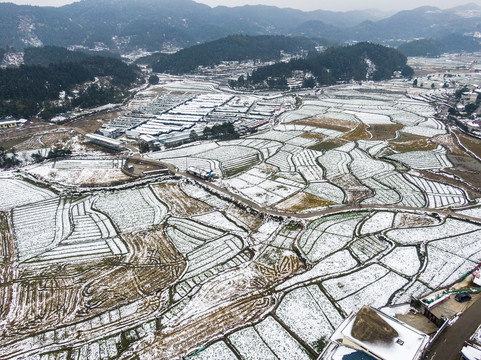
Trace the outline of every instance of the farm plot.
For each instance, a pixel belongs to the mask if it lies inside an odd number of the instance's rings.
[[[266,160],[266,163],[272,165],[276,167],[281,171],[285,171],[286,172],[291,171],[295,171],[295,166],[293,160],[293,154],[281,148],[281,150],[277,152],[272,156]]]
[[[461,206],[467,204],[467,200],[463,191],[460,189],[453,186],[411,175],[407,174],[406,178],[415,184],[425,192],[427,196],[428,203],[427,207],[436,208],[440,208],[450,206]]]
[[[394,113],[390,115],[393,122],[404,125],[409,127],[413,127],[416,126],[425,121],[425,118],[415,113],[403,111],[399,112],[394,112]]]
[[[336,204],[329,201],[311,194],[304,192],[300,192],[285,200],[277,204],[275,208],[289,212],[303,212],[312,211],[316,209],[322,208]]]
[[[236,356],[228,346],[222,341],[218,341],[210,346],[206,349],[189,358],[192,358],[190,359],[205,360],[237,360]]]
[[[105,160],[95,160],[64,160],[43,164],[28,171],[32,174],[41,177],[47,181],[51,181],[69,185],[99,185],[117,183],[130,180],[130,178],[121,171],[124,164],[124,160],[117,159]]]
[[[408,246],[406,247],[397,247],[390,253],[381,260],[382,264],[395,271],[395,272],[409,276],[415,276],[419,271],[421,264],[416,247],[412,246]]]
[[[346,113],[354,115],[358,119],[365,124],[370,125],[379,125],[392,124],[392,122],[389,116],[378,114],[363,112],[355,111],[346,111]]]
[[[235,257],[243,248],[243,243],[241,239],[231,235],[226,235],[223,237],[206,243],[199,248],[187,254],[188,265],[186,271],[182,277],[183,280],[188,279],[207,271],[210,269],[222,264]]]
[[[203,245],[206,241],[210,241],[225,235],[225,232],[210,226],[200,224],[197,222],[187,219],[170,217],[167,221],[168,226],[165,231],[167,235],[179,252],[186,254]]]
[[[347,245],[352,239],[356,228],[358,224],[367,214],[361,212],[359,213],[350,213],[327,216],[318,220],[311,222],[307,229],[298,241],[298,246],[311,262],[317,262]]]
[[[53,198],[17,208],[13,210],[13,220],[17,251],[17,255],[20,262],[24,261],[37,255],[53,244],[56,236],[56,226],[55,222],[57,217],[57,211],[59,207],[60,198]]]
[[[327,179],[331,179],[338,176],[345,174],[349,174],[349,165],[352,160],[351,156],[347,153],[343,151],[334,150],[330,150],[323,155],[317,158],[317,160],[321,166],[325,169],[326,177]]]
[[[269,245],[280,248],[289,250],[292,249],[295,240],[302,231],[302,227],[295,224],[289,224],[282,227],[273,238]]]
[[[375,282],[388,274],[389,270],[382,266],[375,264],[364,268],[351,274],[336,278],[324,281],[322,284],[324,288],[336,301],[347,297]]]
[[[432,246],[466,259],[479,263],[481,262],[481,251],[479,248],[479,241],[481,234],[481,230],[471,232],[446,238],[430,243]]]
[[[120,191],[106,192],[100,194],[94,204],[95,207],[108,215],[122,232],[130,231],[136,229],[151,227],[160,224],[163,219],[166,215],[168,211],[167,207],[159,201],[149,187],[138,188]]]
[[[421,207],[425,207],[426,201],[424,195],[419,188],[414,185],[407,180],[399,173],[392,171],[379,175],[372,177],[379,183],[390,189],[395,190],[398,194],[402,196],[400,201],[398,203],[402,206]],[[387,190],[382,188],[379,190]]]
[[[323,179],[323,172],[321,167],[317,163],[315,159],[322,155],[322,152],[312,150],[308,149],[304,149],[303,151],[297,154],[293,158],[293,162],[298,172],[309,182]]]
[[[345,196],[343,191],[338,187],[328,182],[311,182],[308,187],[304,190],[305,192],[318,197],[326,200],[335,204],[342,204],[344,200]]]
[[[341,323],[343,318],[328,299],[320,290],[318,286],[314,285],[300,288],[287,293],[276,310],[275,313],[287,326],[291,331],[317,351],[321,350],[318,346],[319,341],[323,338],[328,338],[332,333]]]
[[[230,203],[222,199],[215,195],[210,193],[199,186],[188,182],[180,184],[182,190],[189,196],[193,198],[203,202],[219,210],[223,210],[227,209],[230,205]]]
[[[189,196],[182,190],[178,184],[174,183],[162,183],[160,184],[156,184],[152,186],[158,197],[164,202],[168,204],[171,215],[186,217],[211,211],[212,207],[196,199]]]
[[[419,280],[426,284],[433,289],[449,285],[453,283],[461,277],[462,275],[471,270],[478,264],[468,260],[450,252],[445,251],[436,247],[435,243],[427,245],[427,266],[419,278]]]
[[[254,326],[256,333],[260,336],[262,340],[274,353],[277,359],[310,359],[310,357],[300,343],[289,334],[273,317],[269,316],[260,323]]]
[[[363,184],[374,192],[374,196],[368,198],[362,201],[362,204],[395,204],[399,203],[402,199],[402,195],[398,191],[394,190],[387,186],[372,178],[367,178],[363,180]]]
[[[9,312],[10,308],[13,304],[13,298],[14,292],[12,286],[3,286],[3,285],[14,281],[18,276],[15,272],[14,264],[15,260],[15,244],[13,230],[11,227],[11,220],[8,215],[4,213],[0,213],[0,284],[3,284],[0,288],[0,319],[4,319]]]
[[[307,148],[314,145],[318,143],[319,141],[318,137],[314,136],[309,136],[309,132],[306,131],[305,133],[298,137],[294,138],[291,139],[285,142],[286,145],[294,146],[296,147]]]
[[[255,167],[250,170],[234,178],[228,180],[224,180],[224,185],[228,188],[232,188],[241,193],[246,197],[259,204],[266,206],[271,206],[291,196],[306,186],[297,174],[288,175],[283,173],[269,172],[263,170],[262,168]]]
[[[456,211],[457,213],[465,215],[470,216],[477,218],[481,218],[481,207],[477,206],[479,207],[468,208],[470,209]]]
[[[391,212],[376,212],[363,223],[360,232],[362,234],[373,234],[385,230],[390,229],[393,225],[394,218],[395,214]]]
[[[362,263],[372,259],[384,251],[389,247],[388,243],[379,237],[375,236],[364,236],[358,239],[357,239],[351,244],[350,249],[353,255]]]
[[[222,174],[221,169],[221,164],[217,161],[191,157],[181,157],[177,158],[172,158],[161,160],[172,165],[184,173],[189,167],[193,166],[207,171],[211,171],[215,173],[220,175]]]
[[[104,214],[96,212],[91,209],[92,199],[91,198],[72,204],[71,211],[71,215],[73,219],[73,232],[56,230],[58,235],[63,233],[68,234],[65,239],[59,236],[52,246],[46,249],[39,255],[34,258],[28,260],[27,263],[44,264],[60,263],[91,260],[110,256],[127,254],[128,250],[124,242],[118,237],[116,232],[110,221]],[[67,214],[66,222],[68,222],[68,212],[63,212]]]
[[[238,226],[250,232],[258,229],[261,225],[263,220],[261,216],[251,213],[247,210],[245,210],[235,205],[231,205],[224,213],[227,218]]]
[[[238,331],[229,336],[228,338],[231,343],[236,349],[243,359],[256,359],[275,360],[279,359],[268,345],[264,341],[254,327],[249,327]]]
[[[239,235],[237,236],[244,237],[248,235],[243,229],[239,227],[233,222],[225,216],[225,215],[218,211],[214,211],[209,213],[192,217],[193,220],[203,223],[209,226],[217,228],[229,233]]]
[[[251,138],[255,138],[260,139],[276,141],[282,143],[284,143],[289,140],[297,137],[303,134],[305,132],[301,131],[285,131],[271,130],[266,132],[257,134],[251,136]]]
[[[293,287],[297,287],[301,284],[321,280],[326,277],[332,275],[341,274],[358,266],[358,262],[353,257],[348,250],[341,250],[320,261],[309,270],[301,274],[295,276],[276,287],[276,291],[281,291]]]
[[[12,178],[0,178],[0,211],[9,210],[16,207],[52,198],[56,196],[53,192],[33,185],[27,182]]]
[[[481,229],[480,226],[469,222],[447,218],[442,224],[435,226],[428,226],[389,230],[386,234],[390,239],[400,244],[405,245],[425,243],[432,241],[470,233]],[[417,226],[423,226],[421,224]]]
[[[157,160],[163,160],[167,159],[187,157],[191,157],[200,153],[204,152],[218,148],[218,144],[214,142],[204,142],[204,143],[197,145],[181,147],[173,150],[161,151],[150,153],[149,156],[150,157]]]
[[[238,145],[240,146],[252,148],[257,150],[262,153],[264,160],[274,155],[283,144],[277,141],[268,140],[262,139],[250,138],[250,137],[243,140],[234,141],[229,141],[228,144]]]
[[[355,176],[361,181],[367,178],[374,177],[394,170],[394,166],[390,164],[383,161],[371,159],[369,157],[361,159],[356,158],[351,162],[350,167],[351,173]]]
[[[350,313],[354,311],[359,310],[362,306],[362,304],[370,304],[370,305],[378,308],[389,304],[391,296],[395,295],[399,291],[410,281],[405,278],[400,276],[392,272],[390,272],[384,276],[383,276],[373,283],[370,284],[356,292],[348,297],[342,299],[337,302],[346,313]]]
[[[234,145],[225,145],[218,148],[206,151],[195,155],[195,157],[210,160],[216,160],[221,164],[221,168],[226,177],[232,176],[242,171],[246,170],[260,162],[261,158],[261,154],[256,150],[252,148]]]
[[[414,169],[424,170],[445,168],[453,166],[446,156],[446,150],[442,146],[438,146],[438,148],[432,151],[417,151],[395,154],[387,157],[393,160],[401,162]]]

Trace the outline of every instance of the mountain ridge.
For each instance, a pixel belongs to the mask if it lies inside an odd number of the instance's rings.
[[[320,10],[307,12],[262,5],[249,5],[233,8],[222,6],[213,7],[190,0],[145,0],[133,2],[126,0],[85,0],[56,8],[0,3],[0,48],[13,47],[19,49],[30,46],[53,45],[68,47],[81,46],[92,49],[101,48],[120,53],[126,53],[139,48],[157,52],[170,46],[180,48],[218,39],[232,34],[261,35],[293,35],[326,38],[344,43],[371,41],[390,45],[394,45],[419,38],[438,38],[453,33],[473,33],[481,29],[481,8],[475,4],[468,4],[449,9],[442,10],[436,7],[424,7],[401,11],[389,17],[380,19],[378,15],[363,10],[343,12]]]

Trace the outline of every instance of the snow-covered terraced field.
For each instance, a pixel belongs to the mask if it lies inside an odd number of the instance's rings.
[[[314,348],[321,338],[328,338],[332,333],[341,323],[343,318],[328,299],[321,291],[318,286],[313,285],[300,288],[287,293],[282,301],[276,310],[276,314],[295,334]]]
[[[94,207],[108,215],[122,232],[155,226],[161,222],[168,212],[168,208],[156,198],[149,186],[141,188],[114,192],[101,193],[95,203]]]
[[[401,162],[407,165],[412,168],[421,170],[434,169],[445,168],[453,166],[446,156],[446,150],[442,147],[438,145],[438,148],[432,151],[416,151],[397,154],[389,156],[387,158]]]
[[[16,207],[52,198],[56,196],[53,192],[43,188],[35,186],[25,181],[13,178],[2,178],[0,180],[0,210],[3,211]]]
[[[28,172],[45,180],[70,185],[78,185],[107,184],[129,180],[130,178],[121,171],[126,160],[120,159],[108,159],[104,160],[90,159],[84,159],[82,160],[63,160],[45,163],[33,168]]]
[[[426,193],[428,202],[427,207],[434,208],[441,208],[451,206],[459,206],[466,205],[468,202],[464,192],[460,189],[450,185],[425,179],[421,177],[417,176],[406,175],[406,178],[415,184]]]
[[[332,215],[310,223],[307,230],[298,241],[298,246],[311,262],[316,262],[339,250],[352,240],[355,229],[358,223],[366,214],[364,213],[348,213],[346,214]]]
[[[13,212],[13,222],[15,230],[15,235],[19,261],[24,261],[37,255],[53,244],[55,237],[56,223],[55,225],[57,211],[59,207],[60,198],[53,198],[51,199],[42,201],[16,208]]]

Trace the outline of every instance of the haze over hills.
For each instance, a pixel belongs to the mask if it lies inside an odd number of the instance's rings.
[[[268,34],[297,35],[324,38],[340,42],[371,41],[394,45],[421,37],[437,38],[453,33],[473,33],[481,29],[481,8],[475,4],[444,10],[432,7],[426,7],[400,12],[383,20],[377,11],[359,11],[337,12],[319,10],[310,12],[266,6],[220,7],[213,8],[190,0],[141,0],[133,2],[126,0],[85,0],[57,8],[48,7],[20,6],[8,3],[0,3],[0,48],[13,47],[19,49],[30,46],[51,45],[67,46],[80,45],[89,48],[105,48],[113,51],[126,52],[139,48],[155,51],[169,46],[184,47],[238,33],[254,35]]]

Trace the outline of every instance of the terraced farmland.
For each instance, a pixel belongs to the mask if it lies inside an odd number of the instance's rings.
[[[145,155],[152,159],[172,164],[178,170],[170,177],[140,179],[126,183],[106,181],[110,172],[118,173],[125,160],[70,160],[46,163],[23,170],[19,174],[7,173],[0,180],[2,195],[0,219],[0,358],[5,359],[277,359],[317,359],[328,337],[347,315],[366,304],[374,306],[399,305],[454,282],[481,262],[479,194],[474,183],[452,175],[460,156],[476,161],[451,137],[430,103],[410,94],[403,83],[394,79],[391,83],[335,86],[316,93],[311,92],[291,111],[284,111],[258,132],[230,141],[203,141]],[[281,109],[284,102],[294,104],[292,95],[265,100],[253,95],[250,104]],[[183,173],[191,165],[216,172],[216,178],[210,183]],[[189,82],[172,83],[172,91],[184,91]],[[197,83],[195,92],[204,92],[213,86]],[[395,86],[395,92],[383,86]]]

